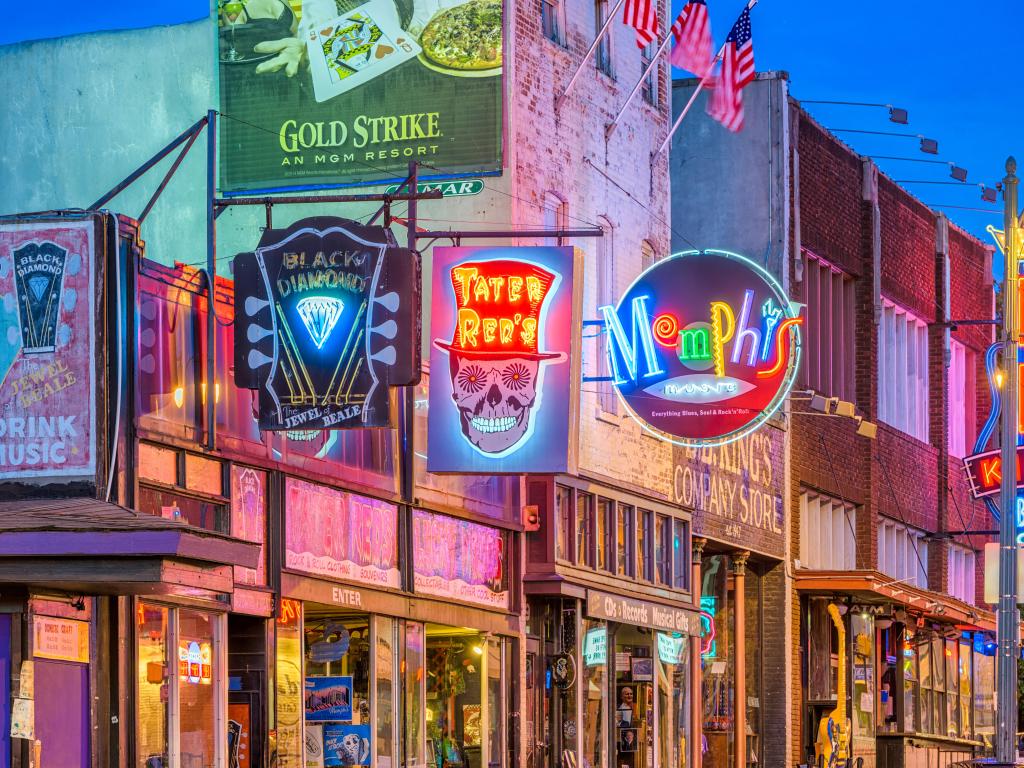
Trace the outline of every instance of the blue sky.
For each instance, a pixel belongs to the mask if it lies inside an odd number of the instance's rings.
[[[861,0],[857,2],[830,2],[826,0],[762,0],[751,13],[757,70],[784,70],[790,73],[792,94],[799,99],[890,103],[909,110],[909,126],[889,124],[885,110],[808,104],[807,108],[824,126],[921,134],[939,141],[939,159],[953,161],[969,170],[968,183],[957,187],[935,184],[906,184],[925,203],[991,209],[994,213],[944,208],[951,219],[986,241],[985,225],[1001,225],[1001,204],[982,203],[977,182],[993,185],[1002,177],[1005,157],[1015,151],[1024,156],[1024,100],[1014,90],[1015,59],[1004,51],[1024,17],[1019,0],[983,0],[968,4],[946,0]],[[209,13],[209,0],[103,0],[99,4],[54,0],[44,3],[18,3],[8,10],[0,30],[0,44],[88,31],[180,22],[199,18]],[[859,153],[937,159],[920,153],[916,139],[852,134],[840,135]],[[880,167],[895,180],[951,181],[946,166],[879,160]],[[716,46],[721,43],[743,5],[743,0],[708,0]],[[675,14],[684,0],[672,0]],[[1017,127],[1017,145],[1011,132]]]

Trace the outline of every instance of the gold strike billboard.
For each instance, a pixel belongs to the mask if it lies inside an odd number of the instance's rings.
[[[403,177],[411,159],[421,161],[445,174],[499,172],[502,166],[502,0],[249,0],[218,0],[220,99],[220,187],[226,192],[305,188],[372,182]]]

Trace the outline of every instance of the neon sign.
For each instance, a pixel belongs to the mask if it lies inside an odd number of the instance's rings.
[[[325,430],[389,425],[389,388],[419,381],[419,266],[415,253],[395,247],[389,231],[343,219],[320,217],[302,220],[283,230],[266,229],[255,252],[239,254],[234,261],[235,291],[235,381],[238,386],[259,391],[259,428],[303,436]]]
[[[497,248],[435,248],[433,255],[431,382],[428,417],[428,470],[434,472],[563,472],[567,467],[570,402],[574,251],[570,248],[536,247],[501,247]]]
[[[699,447],[726,444],[755,430],[777,410],[794,382],[799,358],[801,317],[774,277],[759,266],[741,256],[726,251],[708,250],[679,253],[650,267],[629,288],[616,306],[600,306],[607,339],[606,352],[612,381],[629,412],[652,434],[678,445]]]

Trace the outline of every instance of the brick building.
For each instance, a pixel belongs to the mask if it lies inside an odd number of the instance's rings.
[[[922,204],[820,126],[790,97],[786,74],[763,73],[744,93],[746,128],[736,136],[720,130],[696,107],[672,142],[673,247],[726,247],[750,255],[779,276],[792,300],[805,304],[801,371],[780,427],[785,433],[785,565],[766,571],[761,632],[733,638],[747,659],[747,689],[756,684],[790,727],[763,731],[768,764],[812,764],[820,719],[842,700],[853,723],[852,750],[868,766],[893,767],[984,753],[992,727],[992,614],[981,604],[981,538],[957,534],[993,527],[985,506],[970,499],[960,459],[970,451],[989,407],[984,354],[994,338],[991,325],[949,322],[993,318],[992,250]],[[764,647],[785,647],[784,662],[753,678],[749,670],[765,658]],[[732,539],[717,536],[717,547],[742,555],[752,538],[736,530]],[[694,82],[675,82],[676,103],[685,103]],[[838,631],[827,609],[835,603],[845,640],[841,657]],[[704,691],[715,673],[704,660]],[[701,515],[695,515],[694,535],[703,536]],[[747,727],[748,746],[756,743],[756,729]],[[704,711],[705,739],[714,725]],[[757,713],[748,694],[747,720]]]

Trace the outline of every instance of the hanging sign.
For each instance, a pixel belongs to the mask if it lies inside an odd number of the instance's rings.
[[[656,263],[637,278],[615,306],[601,306],[607,341],[606,350],[613,383],[626,407],[647,431],[676,445],[693,446],[721,445],[754,431],[776,411],[791,388],[797,372],[800,342],[798,308],[790,303],[777,281],[768,272],[744,257],[726,251],[708,250],[679,253]]]
[[[433,249],[431,321],[431,371],[428,424],[428,470],[432,472],[489,473],[567,472],[571,406],[572,334],[574,315],[574,250],[566,247],[456,247]]]
[[[0,481],[39,478],[70,480],[94,477],[96,469],[95,398],[96,383],[95,354],[96,311],[94,305],[94,243],[96,220],[78,221],[29,220],[0,224]]]
[[[255,252],[238,255],[234,261],[235,291],[235,378],[237,386],[259,390],[259,428],[266,430],[307,430],[389,426],[389,387],[415,384],[419,377],[419,262],[413,251],[397,248],[388,230],[338,218],[319,217],[301,220],[285,230],[266,229]]]

